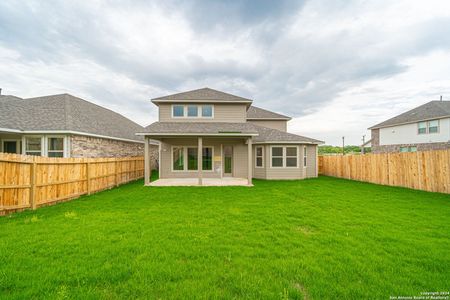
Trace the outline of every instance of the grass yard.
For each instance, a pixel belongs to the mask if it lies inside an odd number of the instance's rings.
[[[0,218],[0,298],[24,299],[37,298],[101,298],[106,299],[151,298],[172,299],[176,298],[313,299],[387,299],[391,296],[414,296],[422,292],[445,291],[450,290],[450,196],[392,187],[387,187],[326,177],[301,181],[255,181],[255,187],[197,187],[155,188],[143,187],[141,181],[77,200]]]

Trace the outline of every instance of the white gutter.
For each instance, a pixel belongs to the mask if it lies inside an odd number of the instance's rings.
[[[312,144],[316,145],[323,144],[325,143],[323,141],[315,142],[297,141],[264,141],[260,142],[254,141],[253,144]]]
[[[271,121],[277,120],[280,121],[289,121],[293,118],[283,118],[279,117],[281,118],[247,118],[247,120],[252,121],[266,121],[264,120]]]
[[[4,128],[0,128],[0,132],[5,132],[18,133],[22,133],[22,131],[20,130],[12,129]]]
[[[384,125],[378,126],[376,125],[368,128],[368,130],[376,129],[387,128],[401,125],[412,124],[420,122],[434,120],[438,120],[448,118],[450,118],[450,115],[443,115],[445,116],[432,117],[434,118],[421,119],[414,121],[405,122],[401,123],[397,123],[389,125]]]

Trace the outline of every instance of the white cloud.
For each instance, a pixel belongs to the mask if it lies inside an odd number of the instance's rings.
[[[255,99],[256,105],[294,116],[290,126],[293,131],[336,144],[340,143],[340,136],[345,135],[349,143],[357,143],[367,127],[440,94],[450,94],[446,84],[450,78],[445,67],[449,65],[450,37],[446,31],[450,23],[450,4],[446,1],[317,1],[262,1],[256,6],[243,1],[220,3],[196,0],[185,2],[174,0],[162,2],[98,1],[85,2],[33,1],[0,1],[0,62],[4,71],[0,73],[0,84],[6,93],[24,97],[68,92],[120,112],[144,126],[157,119],[157,111],[149,99],[169,93],[208,86]]]

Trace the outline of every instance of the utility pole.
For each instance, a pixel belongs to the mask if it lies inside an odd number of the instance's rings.
[[[342,155],[345,155],[345,138],[343,135],[342,140]]]

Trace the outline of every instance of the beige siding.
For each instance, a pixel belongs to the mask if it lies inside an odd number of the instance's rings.
[[[159,104],[159,121],[162,122],[235,122],[242,123],[246,122],[246,104],[214,104],[214,118],[172,118],[172,104]]]
[[[255,120],[249,120],[248,122],[253,124],[278,130],[285,132],[287,131],[287,121],[274,120],[268,121],[270,120],[263,120],[259,121]]]
[[[224,139],[203,138],[203,146],[211,146],[214,148],[213,152],[213,171],[203,171],[203,178],[220,178],[222,175],[222,145],[233,145],[233,154],[234,158],[233,167],[233,177],[239,177],[246,178],[247,174],[247,146],[244,139],[230,139],[222,138]],[[197,138],[169,138],[167,139],[163,139],[161,143],[160,168],[160,178],[188,178],[197,177],[199,171],[172,171],[172,156],[171,147],[175,145],[180,146],[197,146]]]

